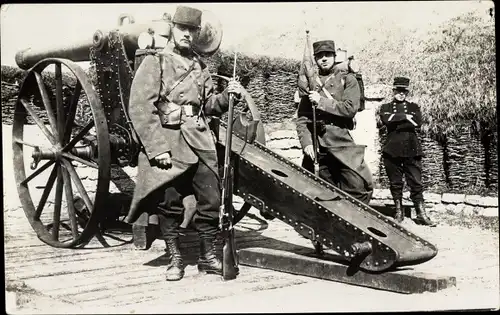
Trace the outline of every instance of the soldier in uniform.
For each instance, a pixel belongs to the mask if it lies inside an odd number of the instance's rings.
[[[364,160],[364,154],[365,146],[356,145],[349,131],[354,128],[354,117],[358,111],[360,104],[360,89],[357,81],[353,74],[335,70],[335,43],[331,40],[313,42],[313,51],[315,60],[319,68],[319,77],[321,84],[319,91],[310,91],[308,95],[303,96],[300,101],[297,114],[296,127],[299,139],[304,152],[302,166],[313,173],[313,163],[314,159],[312,106],[316,106],[316,127],[319,145],[318,152],[319,176],[366,204],[369,204],[373,191],[371,174]]]
[[[227,88],[220,94],[214,94],[214,86],[207,68],[192,49],[192,42],[200,29],[202,14],[200,10],[180,5],[174,14],[172,31],[165,49],[155,55],[146,56],[137,70],[131,87],[129,112],[134,127],[138,134],[143,147],[138,158],[138,179],[131,206],[125,222],[134,223],[142,212],[154,213],[158,214],[160,230],[160,239],[164,239],[171,258],[166,274],[166,279],[170,281],[180,280],[184,274],[184,267],[179,246],[179,226],[182,221],[184,212],[183,197],[196,196],[196,212],[192,222],[200,237],[200,256],[198,262],[198,270],[218,274],[222,272],[222,264],[215,254],[214,245],[218,224],[218,213],[221,200],[221,191],[215,142],[215,138],[207,123],[205,116],[220,116],[227,110],[229,101],[228,93],[234,93],[238,98],[247,93],[237,81],[230,81]]]
[[[395,77],[393,89],[394,97],[392,102],[381,105],[377,126],[387,128],[387,139],[383,147],[383,159],[387,174],[390,181],[390,188],[396,209],[395,218],[397,222],[402,222],[404,218],[402,206],[403,182],[403,173],[411,191],[410,197],[414,204],[417,214],[416,222],[423,225],[436,226],[427,216],[424,208],[423,189],[421,181],[422,160],[422,149],[417,133],[421,125],[422,114],[418,105],[406,100],[409,90],[410,78],[402,77]]]

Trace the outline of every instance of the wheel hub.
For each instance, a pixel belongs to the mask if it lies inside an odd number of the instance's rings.
[[[54,147],[49,148],[45,148],[35,147],[33,151],[32,156],[33,160],[31,164],[31,169],[34,170],[36,169],[40,161],[45,160],[60,160],[63,151],[60,146]],[[73,148],[70,152],[74,155],[83,159],[91,160],[93,154],[93,150],[91,145],[84,146],[78,147]]]

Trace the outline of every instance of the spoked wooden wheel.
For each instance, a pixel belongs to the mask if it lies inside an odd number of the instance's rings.
[[[29,72],[20,90],[16,106],[13,127],[13,149],[15,178],[21,203],[31,226],[42,241],[52,246],[69,248],[87,243],[96,233],[104,202],[108,194],[110,175],[110,145],[106,117],[100,100],[85,72],[73,62],[65,59],[51,58],[40,61]],[[53,89],[50,85],[51,69],[55,68]],[[63,83],[63,73],[67,80]]]

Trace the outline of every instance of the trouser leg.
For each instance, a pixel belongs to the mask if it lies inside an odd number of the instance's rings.
[[[402,158],[392,157],[388,155],[384,155],[383,158],[385,169],[390,182],[390,188],[391,194],[394,200],[402,200],[403,194],[403,167],[401,159]]]
[[[194,228],[200,233],[200,237],[215,237],[217,230],[219,218],[219,209],[221,202],[221,188],[219,179],[213,171],[201,161],[198,165],[193,177],[192,184],[193,191],[197,201],[197,212],[194,216]]]
[[[390,181],[390,190],[393,197],[394,202],[395,206],[395,215],[394,217],[397,222],[402,222],[404,219],[404,214],[402,205],[403,185],[403,163],[401,158],[392,157],[388,155],[384,155],[383,157],[385,169]]]
[[[179,226],[182,219],[183,210],[182,201],[182,197],[180,193],[175,189],[177,188],[171,186],[164,189],[163,191],[162,200],[159,204],[157,208],[157,212],[159,221],[160,237],[159,238],[164,240],[168,239],[177,238],[179,234]]]
[[[414,203],[423,201],[423,188],[421,179],[422,165],[421,157],[415,157],[413,158],[407,158],[404,160],[403,167],[406,180],[410,189],[410,198]]]
[[[177,237],[179,234],[179,226],[183,219],[184,209],[183,199],[187,196],[191,195],[192,193],[191,183],[194,172],[194,168],[190,168],[184,173],[163,187],[156,191],[151,199],[159,202],[156,206],[156,210],[159,220],[160,234],[160,238],[164,239]]]
[[[204,163],[200,162],[194,176],[192,185],[197,201],[197,212],[194,217],[194,225],[199,234],[200,240],[200,255],[198,261],[198,269],[203,272],[221,274],[222,272],[222,263],[216,255],[214,240],[215,241],[219,220],[219,209],[221,201],[221,189],[219,179],[213,171],[207,166]]]

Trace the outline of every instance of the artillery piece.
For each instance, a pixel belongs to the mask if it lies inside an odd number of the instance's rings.
[[[136,69],[149,49],[156,49],[161,38],[154,36],[168,34],[170,25],[169,16],[165,14],[162,19],[146,24],[135,24],[130,16],[121,16],[119,28],[107,32],[96,31],[92,39],[62,48],[47,50],[26,50],[18,53],[16,59],[19,66],[29,70],[20,90],[15,110],[13,129],[13,144],[15,175],[19,196],[27,218],[40,239],[51,246],[71,248],[84,246],[94,236],[98,236],[98,226],[107,212],[106,202],[109,192],[111,166],[135,166],[135,157],[140,147],[128,114],[130,86]],[[437,253],[436,247],[332,185],[266,148],[263,142],[235,129],[233,134],[232,159],[235,174],[233,191],[246,202],[234,219],[235,225],[251,206],[258,208],[265,217],[278,219],[294,227],[298,233],[339,253],[349,262],[369,271],[383,271],[400,266],[418,264],[433,258]],[[222,37],[221,28],[216,26],[209,14],[204,14],[200,34],[195,46],[198,53],[208,56],[218,49]],[[33,120],[45,137],[45,145],[23,138],[24,124],[28,116]],[[41,73],[50,66],[55,66],[55,104],[52,103]],[[90,61],[95,66],[98,82],[95,87],[76,61]],[[69,88],[71,97],[63,97],[62,66],[75,78],[75,85]],[[216,131],[219,150],[225,146],[225,125],[222,121]],[[35,171],[27,176],[29,153],[24,151],[25,146],[33,147],[31,168]],[[94,176],[96,183],[91,188],[84,185],[81,176]],[[43,112],[48,119],[43,119],[33,102],[34,98],[41,98]],[[81,109],[82,99],[86,100],[86,115],[77,116],[77,109]],[[40,182],[41,173],[52,167],[48,180]],[[35,206],[37,181],[44,186]],[[55,195],[52,210],[47,202],[51,193]],[[131,23],[122,26],[123,17],[128,17]],[[61,210],[64,205],[67,210],[67,218]],[[78,200],[73,196],[76,188]]]
[[[171,24],[170,14],[164,14],[162,18],[147,24],[136,24],[132,16],[124,14],[119,17],[118,28],[108,31],[97,30],[91,38],[71,42],[63,47],[44,49],[29,48],[16,53],[16,62],[21,69],[29,70],[20,90],[16,105],[13,126],[13,145],[15,176],[21,202],[29,222],[41,240],[54,247],[75,247],[86,243],[95,235],[98,223],[102,220],[109,189],[111,166],[135,166],[139,143],[128,115],[128,101],[134,70],[149,50],[161,48],[160,42],[154,47],[139,47],[144,39],[163,38],[158,35],[169,35]],[[218,49],[222,36],[221,28],[208,11],[204,16],[202,29],[196,41],[197,52],[202,55],[210,55]],[[27,117],[35,123],[48,141],[44,144],[34,143],[22,135]],[[35,206],[32,194],[38,195],[34,185],[40,174],[52,166],[52,170],[45,185],[43,192]],[[93,175],[97,181],[95,187],[86,187],[76,169],[88,168],[97,171]],[[95,87],[82,68],[75,63],[81,61],[90,61],[96,70],[97,82]],[[42,73],[55,67],[55,91],[51,91]],[[34,172],[26,177],[27,161],[29,157],[23,148],[27,146],[33,148],[31,168]],[[53,215],[48,217],[47,202],[55,184]],[[69,225],[62,221],[63,187],[65,194]],[[73,81],[72,86],[63,86],[63,73]],[[62,227],[70,231],[69,235],[60,235]],[[73,194],[76,187],[78,199],[74,201]],[[122,24],[127,17],[130,23]],[[40,162],[45,163],[38,168]]]

